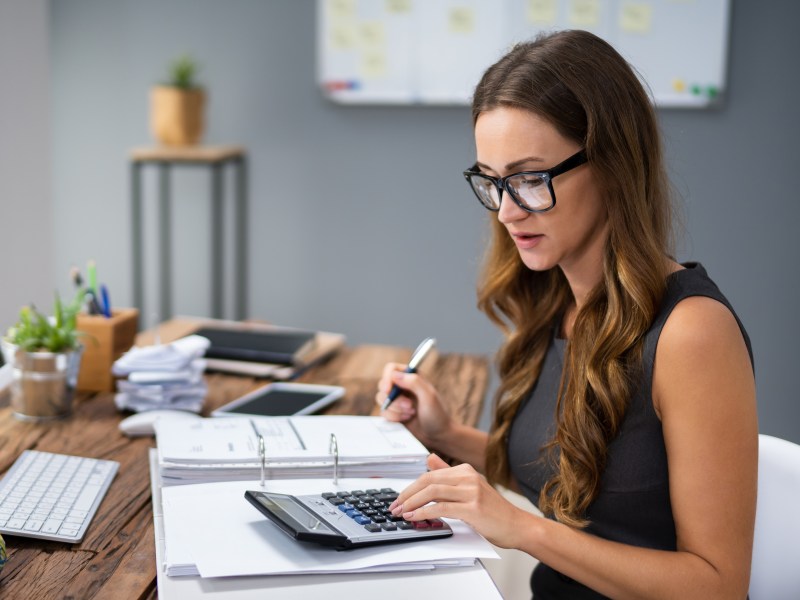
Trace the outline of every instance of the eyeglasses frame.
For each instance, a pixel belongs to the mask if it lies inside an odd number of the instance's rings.
[[[556,197],[552,183],[552,179],[577,167],[588,162],[586,151],[582,149],[550,169],[541,171],[523,171],[511,174],[501,178],[495,178],[478,171],[477,163],[463,173],[471,189],[483,207],[493,212],[499,212],[502,203],[503,191],[505,191],[515,204],[523,210],[530,213],[540,213],[549,211],[556,206]],[[541,209],[534,209],[527,206],[520,200],[508,185],[508,180],[519,175],[533,175],[541,177],[547,184],[552,201],[549,207]],[[487,206],[473,186],[470,178],[476,175],[491,181],[498,190],[498,207],[494,208]]]

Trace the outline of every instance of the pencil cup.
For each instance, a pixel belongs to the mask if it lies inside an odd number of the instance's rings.
[[[77,385],[78,391],[111,392],[115,391],[115,378],[111,371],[113,363],[133,345],[138,329],[138,309],[125,309],[113,310],[110,318],[94,315],[78,314],[76,330],[83,333],[80,339],[84,349]]]

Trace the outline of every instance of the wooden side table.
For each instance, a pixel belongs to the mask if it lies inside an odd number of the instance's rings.
[[[159,207],[158,230],[160,259],[159,288],[159,321],[168,320],[172,315],[172,257],[170,240],[171,218],[170,174],[173,166],[197,166],[210,168],[211,203],[211,316],[222,319],[224,282],[223,265],[223,168],[229,164],[235,172],[235,221],[234,318],[241,319],[246,318],[247,227],[246,152],[241,146],[203,146],[163,147],[138,148],[131,150],[132,270],[134,306],[142,312],[144,303],[142,205],[142,176],[145,165],[151,164],[157,168],[159,185],[158,203]]]

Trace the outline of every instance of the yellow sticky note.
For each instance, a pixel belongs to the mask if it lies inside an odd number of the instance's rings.
[[[381,50],[365,50],[361,56],[360,73],[362,78],[366,80],[385,77],[387,70],[387,60],[385,51]]]
[[[472,8],[468,7],[455,7],[449,10],[449,16],[448,23],[450,33],[471,33],[474,31],[475,21],[474,12]]]
[[[349,19],[355,17],[356,0],[327,0],[328,13],[332,19]]]
[[[619,16],[619,25],[622,31],[634,33],[645,34],[649,33],[652,28],[652,17],[653,9],[651,4],[642,2],[629,2],[622,5]]]
[[[385,29],[383,21],[374,20],[361,22],[358,26],[358,35],[360,47],[367,49],[372,49],[383,48],[385,45]]]
[[[556,24],[557,16],[557,0],[528,0],[527,5],[527,18],[529,22],[534,24],[551,26]]]
[[[568,19],[571,26],[576,27],[593,27],[599,25],[600,15],[600,9],[599,0],[571,0],[570,2]]]
[[[357,36],[354,22],[343,22],[333,25],[329,32],[329,44],[332,49],[339,50],[349,50],[355,48]]]
[[[385,0],[386,11],[390,13],[401,14],[410,13],[412,9],[412,0]]]

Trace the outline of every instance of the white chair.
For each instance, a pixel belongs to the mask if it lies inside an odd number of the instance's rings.
[[[749,594],[750,600],[800,600],[800,445],[781,439],[762,434],[759,437],[758,492],[753,553]]]

